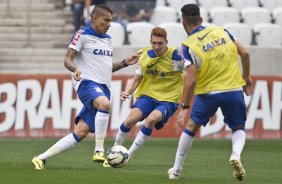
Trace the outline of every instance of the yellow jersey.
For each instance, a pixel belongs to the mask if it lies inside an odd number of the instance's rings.
[[[240,69],[238,61],[238,54],[236,46],[230,38],[227,33],[223,28],[216,26],[208,26],[203,29],[190,35],[183,43],[183,44],[187,46],[198,56],[201,61],[201,64],[197,71],[197,82],[194,94],[202,94],[207,93],[211,91],[222,90],[229,90],[239,88],[246,84],[245,83],[241,75]]]
[[[161,56],[157,57],[151,47],[147,47],[142,49],[142,53],[139,59],[139,65],[141,68],[143,78],[135,93],[135,97],[138,98],[141,96],[149,96],[159,101],[162,101],[179,103],[181,96],[183,88],[183,69],[177,70],[174,69],[174,62],[179,62],[183,63],[182,59],[175,47],[168,47],[167,51]]]

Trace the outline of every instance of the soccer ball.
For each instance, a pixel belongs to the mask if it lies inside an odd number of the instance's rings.
[[[109,164],[110,165],[115,168],[125,167],[124,166],[126,165],[128,157],[128,150],[124,147],[120,145],[116,145],[112,147],[108,150],[107,156],[107,160]]]

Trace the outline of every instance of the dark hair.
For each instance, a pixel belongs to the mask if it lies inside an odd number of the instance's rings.
[[[151,33],[151,37],[154,36],[162,37],[166,39],[165,40],[167,39],[167,34],[166,30],[160,27],[156,27],[152,29]]]
[[[110,8],[105,5],[101,4],[99,4],[95,6],[91,13],[91,17],[96,16],[101,16],[104,12],[105,11],[110,13],[113,14],[113,12]]]
[[[201,16],[200,15],[200,9],[198,5],[194,4],[188,4],[184,5],[181,9],[183,21],[184,21],[189,24],[195,25],[198,24],[198,21]]]

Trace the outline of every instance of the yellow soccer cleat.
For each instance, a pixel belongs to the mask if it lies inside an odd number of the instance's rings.
[[[105,161],[103,163],[103,167],[108,168],[112,167],[111,166],[108,162],[106,158]]]
[[[46,160],[42,160],[36,157],[35,156],[32,160],[32,164],[34,165],[36,170],[44,170],[46,165]]]
[[[98,162],[104,162],[105,160],[104,152],[100,151],[96,151],[93,156],[93,161]]]
[[[246,177],[246,173],[239,158],[237,156],[233,155],[232,155],[230,159],[230,164],[233,169],[233,174],[235,179],[241,181],[243,181]]]

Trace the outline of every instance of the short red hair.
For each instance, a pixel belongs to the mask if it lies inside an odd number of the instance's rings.
[[[156,27],[152,29],[151,33],[151,37],[154,36],[163,37],[166,41],[167,39],[167,34],[166,30],[160,27]]]

